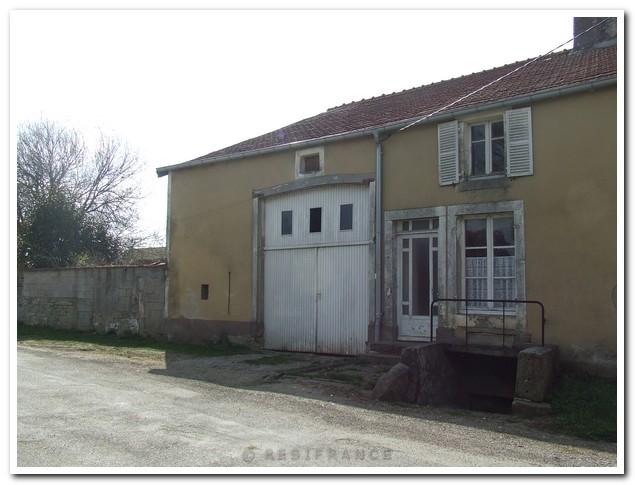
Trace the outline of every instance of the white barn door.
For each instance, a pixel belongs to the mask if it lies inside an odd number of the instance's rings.
[[[308,189],[268,198],[265,202],[264,293],[264,344],[267,349],[354,355],[365,352],[370,312],[369,280],[370,234],[369,191],[367,185],[338,185]]]

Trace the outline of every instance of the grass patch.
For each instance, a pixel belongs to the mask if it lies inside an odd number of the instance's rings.
[[[305,361],[305,358],[299,355],[291,354],[276,354],[274,355],[267,355],[256,359],[245,361],[246,364],[253,365],[282,365],[290,363],[299,362]]]
[[[584,439],[617,442],[617,381],[593,376],[568,369],[560,369],[557,384],[547,399],[551,404],[554,414],[552,423],[555,429]]]
[[[135,335],[127,336],[119,336],[112,334],[98,334],[90,331],[68,330],[57,329],[46,326],[31,326],[18,323],[17,328],[17,342],[37,342],[45,344],[62,345],[80,350],[115,350],[120,354],[126,355],[132,351],[152,353],[157,352],[207,357],[243,354],[250,353],[249,348],[224,342],[216,345],[203,346],[163,342]]]
[[[330,380],[338,381],[352,384],[357,385],[361,385],[365,383],[365,379],[361,376],[357,374],[354,374],[342,371],[332,371],[324,373],[324,377]]]

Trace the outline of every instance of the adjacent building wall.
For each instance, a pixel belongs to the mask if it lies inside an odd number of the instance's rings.
[[[149,266],[47,269],[27,270],[19,272],[17,290],[18,297],[17,308],[17,320],[28,325],[46,325],[61,329],[94,330],[102,332],[130,333],[159,338],[165,338],[164,327],[166,265]]]
[[[170,172],[170,197],[169,232],[168,333],[177,340],[206,341],[223,331],[231,336],[248,335],[255,336],[258,330],[252,313],[253,281],[253,191],[295,181],[295,150],[258,157],[237,160]],[[324,145],[324,175],[365,173],[374,172],[375,146],[372,137]]]
[[[547,323],[545,329],[546,343],[559,345],[563,358],[610,372],[615,370],[617,339],[616,285],[617,281],[617,145],[616,88],[607,88],[532,104],[534,175],[512,179],[508,187],[462,191],[460,186],[440,187],[438,182],[436,124],[396,134],[384,143],[384,211],[504,201],[522,201],[524,214],[525,276],[526,298],[542,301],[545,306]],[[528,314],[528,330],[534,342],[539,341],[540,320]]]

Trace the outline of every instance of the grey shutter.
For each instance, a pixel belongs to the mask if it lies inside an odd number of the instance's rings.
[[[456,121],[438,124],[438,150],[439,182],[440,185],[450,185],[458,182],[459,168],[459,151],[458,122]]]
[[[533,175],[533,156],[532,141],[531,118],[531,108],[524,108],[520,109],[510,110],[505,113],[506,157],[507,155],[507,176],[513,177]]]

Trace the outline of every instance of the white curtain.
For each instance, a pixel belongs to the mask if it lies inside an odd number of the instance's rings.
[[[501,256],[494,258],[494,278],[493,299],[500,299],[511,300],[515,299],[515,256]],[[487,261],[487,257],[468,257],[466,261],[466,298],[469,300],[489,299],[488,294]],[[469,307],[482,307],[487,306],[487,303],[470,302]],[[502,302],[494,306],[502,307]]]

